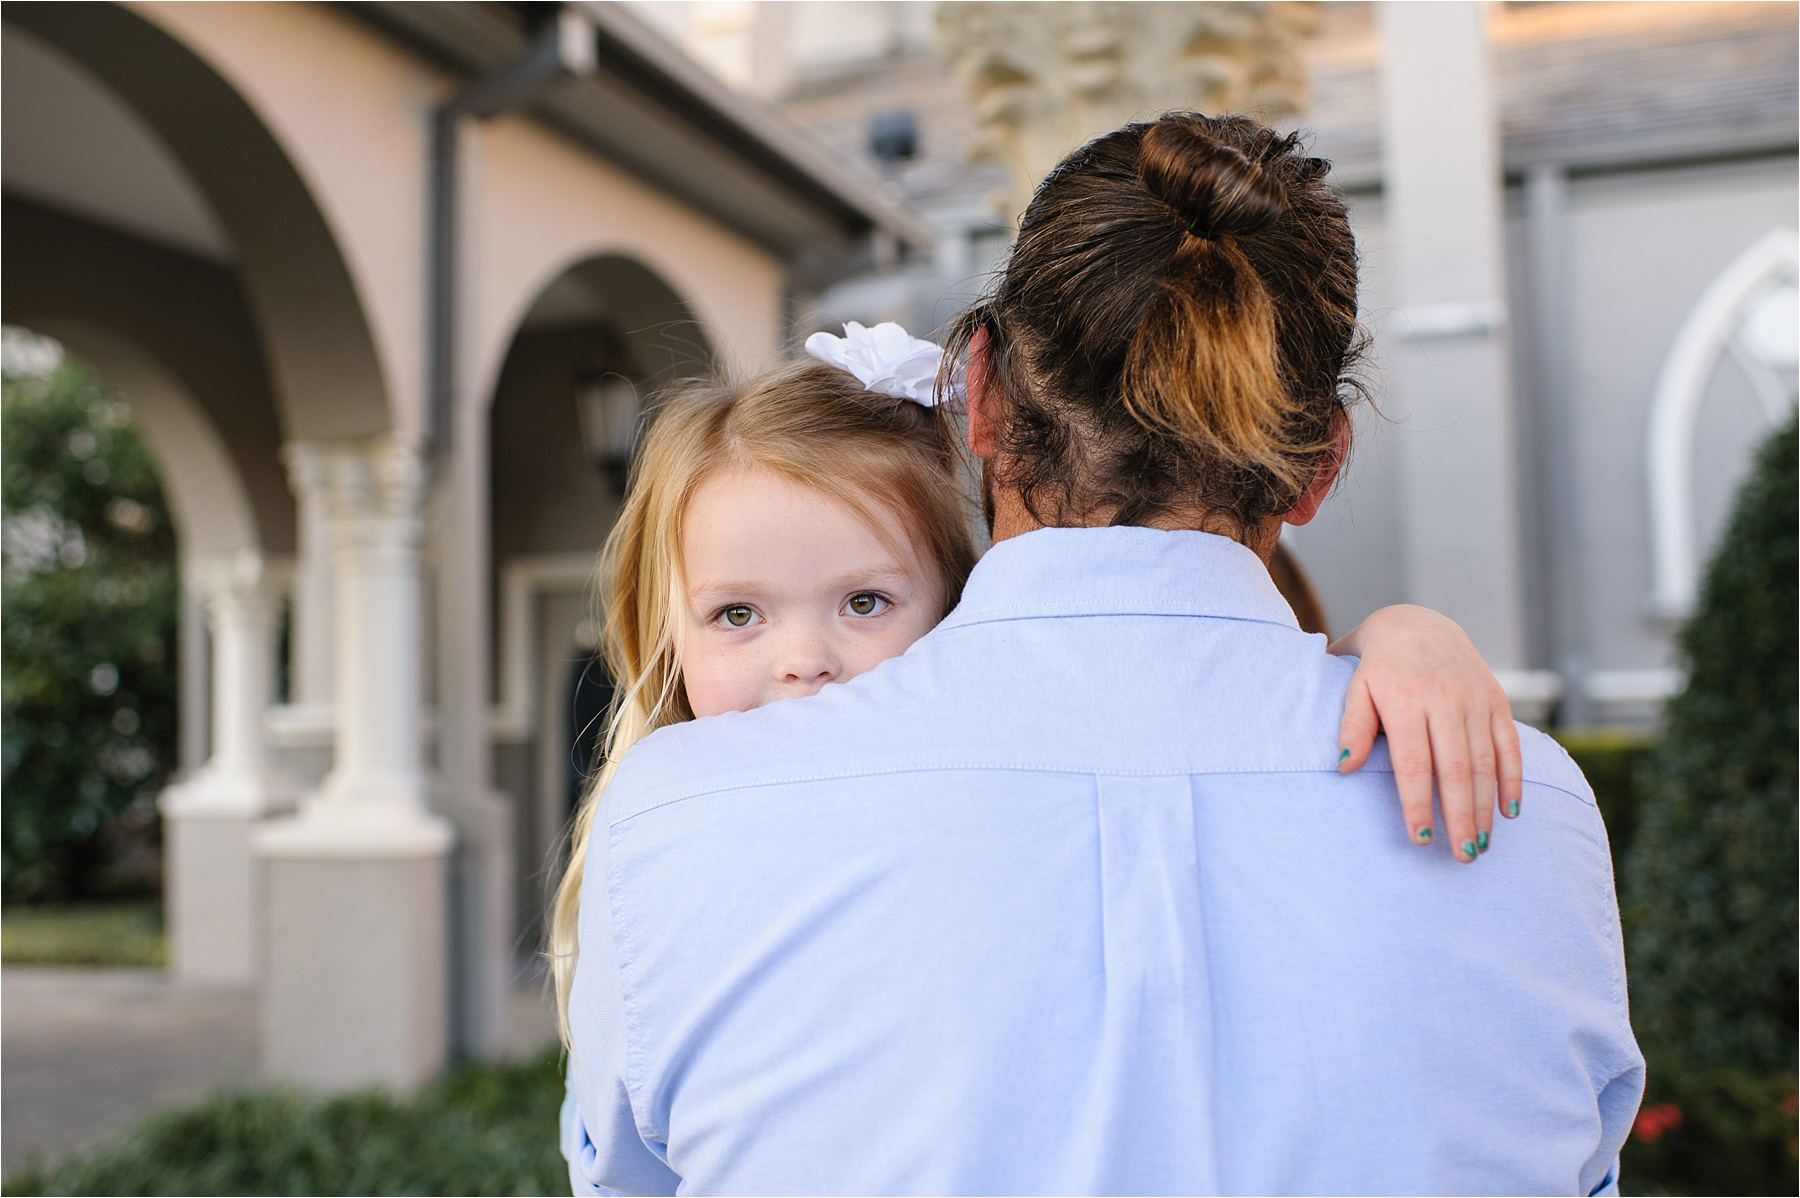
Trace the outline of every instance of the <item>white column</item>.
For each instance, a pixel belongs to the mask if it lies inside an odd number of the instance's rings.
[[[290,443],[282,449],[297,507],[297,565],[292,595],[291,704],[298,708],[329,710],[334,696],[333,628],[335,603],[333,557],[326,490],[328,473],[326,452],[314,443]]]
[[[254,841],[267,873],[268,949],[262,996],[264,1066],[277,1077],[333,1088],[377,1083],[405,1088],[421,1083],[442,1068],[448,1049],[447,861],[454,837],[449,823],[429,810],[421,738],[422,620],[420,566],[424,469],[414,449],[385,441],[319,447],[333,552],[334,586],[335,763],[317,792],[302,800],[298,814],[260,827]]]
[[[1555,676],[1528,672],[1518,504],[1518,466],[1503,255],[1503,182],[1482,5],[1464,0],[1378,6],[1385,46],[1382,99],[1384,205],[1399,308],[1384,321],[1392,348],[1393,411],[1403,418],[1399,435],[1407,597],[1458,619],[1501,677],[1526,717],[1540,715],[1555,692]]]
[[[210,635],[211,756],[193,777],[166,790],[158,803],[165,819],[166,908],[174,973],[186,981],[245,984],[253,980],[256,949],[255,872],[249,841],[251,827],[270,808],[272,792],[265,766],[263,719],[270,700],[274,651],[271,589],[262,558],[254,550],[208,557],[190,567],[188,581],[200,593]]]

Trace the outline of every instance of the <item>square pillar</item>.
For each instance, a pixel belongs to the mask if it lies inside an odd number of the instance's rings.
[[[249,550],[209,556],[189,567],[186,583],[201,595],[211,641],[211,755],[196,775],[167,789],[158,800],[165,827],[165,902],[173,973],[184,982],[248,985],[255,979],[257,954],[257,889],[250,840],[252,827],[276,804],[277,794],[266,769],[263,722],[270,700],[274,656],[273,587],[260,554]]]
[[[424,466],[412,447],[383,441],[318,447],[333,551],[334,595],[334,766],[317,791],[304,798],[296,815],[257,828],[252,841],[264,871],[266,958],[261,982],[263,1070],[274,1077],[324,1090],[375,1084],[409,1090],[439,1073],[448,1057],[448,861],[454,838],[450,824],[429,809],[421,732],[422,638],[420,559]]]
[[[1385,322],[1393,334],[1391,379],[1405,421],[1399,436],[1406,597],[1456,618],[1496,671],[1526,666],[1515,433],[1503,252],[1503,185],[1483,6],[1470,0],[1439,3],[1379,5],[1384,52],[1382,76],[1383,188],[1399,309]]]

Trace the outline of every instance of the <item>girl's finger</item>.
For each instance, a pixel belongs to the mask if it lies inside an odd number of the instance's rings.
[[[1428,729],[1423,713],[1410,718],[1389,721],[1386,727],[1389,752],[1408,838],[1415,844],[1429,844],[1433,841],[1432,786],[1433,755]]]
[[[1351,773],[1363,766],[1371,753],[1380,725],[1374,702],[1365,684],[1358,675],[1353,677],[1345,699],[1345,707],[1340,726],[1339,749],[1337,768],[1342,773]]]
[[[1501,812],[1509,818],[1516,817],[1520,811],[1522,799],[1522,770],[1521,751],[1517,728],[1510,715],[1509,708],[1495,713],[1492,722],[1492,737],[1497,753],[1498,795]]]
[[[1474,814],[1473,774],[1469,756],[1468,730],[1465,720],[1449,719],[1429,721],[1430,748],[1437,793],[1452,853],[1459,861],[1470,862],[1478,855]]]
[[[1473,814],[1475,825],[1475,843],[1478,855],[1489,850],[1493,826],[1496,792],[1497,749],[1493,741],[1493,721],[1482,714],[1471,712],[1466,720],[1466,733],[1471,763]]]

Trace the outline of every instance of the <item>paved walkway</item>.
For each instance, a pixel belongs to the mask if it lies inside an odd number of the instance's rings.
[[[217,1088],[255,1084],[256,1008],[252,990],[182,985],[160,970],[7,966],[0,970],[0,1168],[11,1173],[36,1152],[46,1164],[116,1133],[159,1108],[191,1104]],[[553,1008],[541,983],[522,982],[514,992],[508,1056],[532,1053],[555,1038]]]
[[[178,985],[160,970],[6,966],[0,973],[0,1166],[10,1173],[35,1152],[47,1163],[117,1132],[155,1109],[194,1102],[215,1088],[249,1082],[255,1063],[255,1003],[251,991]]]

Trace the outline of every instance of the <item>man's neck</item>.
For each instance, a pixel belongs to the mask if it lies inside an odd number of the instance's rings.
[[[990,495],[992,515],[991,540],[996,543],[1046,527],[1105,527],[1111,522],[1106,519],[1060,519],[1050,525],[1035,517],[1017,492],[999,486]],[[1142,526],[1168,531],[1190,530],[1206,532],[1204,517],[1185,518],[1175,514],[1162,514],[1143,520]],[[1272,520],[1247,546],[1267,563],[1273,552],[1280,522]]]

